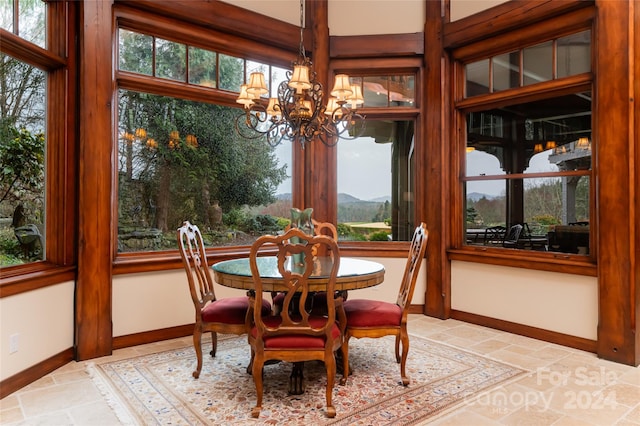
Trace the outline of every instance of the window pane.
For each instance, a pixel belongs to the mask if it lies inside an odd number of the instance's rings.
[[[241,58],[231,56],[223,54],[219,54],[220,61],[219,64],[220,69],[219,72],[219,81],[220,89],[229,90],[229,91],[238,92],[241,85],[245,83],[244,78],[244,60]]]
[[[186,45],[156,38],[155,42],[156,52],[155,74],[157,77],[164,78],[186,82]]]
[[[467,176],[484,176],[524,173],[538,173],[573,170],[591,170],[591,92],[585,92],[514,105],[488,111],[467,114]]]
[[[507,228],[519,222],[523,227],[515,248],[545,251],[552,251],[579,254],[589,254],[589,178],[585,176],[529,179],[524,180],[522,197],[524,209],[523,220],[508,223],[506,212],[508,203],[505,195],[486,195],[488,183],[468,182],[466,202],[466,242],[471,245],[489,245],[503,247],[503,242],[495,230],[495,226],[503,226],[502,239]]]
[[[550,80],[553,78],[553,44],[550,40],[549,42],[538,44],[538,45],[523,49],[523,84],[527,85]]]
[[[146,35],[137,33],[122,29],[119,29],[119,69],[122,70],[148,75],[152,75],[153,67],[153,37]]]
[[[215,88],[217,84],[217,66],[216,62],[217,58],[216,52],[189,46],[189,83]]]
[[[583,225],[589,223],[589,172],[591,165],[591,94],[587,92],[507,106],[503,108],[467,114],[467,139],[465,192],[466,244],[535,250],[547,250],[578,254],[589,254],[589,228]],[[540,177],[508,177],[513,174],[558,173],[585,170],[584,175]],[[521,239],[511,245],[502,241],[512,225],[522,224]],[[495,226],[502,226],[503,230],[497,230]]]
[[[364,104],[368,107],[385,107],[389,106],[389,98],[388,77],[384,76],[369,76],[367,77],[363,77],[363,88],[364,90],[363,95],[365,103]]]
[[[290,70],[278,67],[271,66],[271,80],[268,84],[270,92],[269,97],[278,98],[278,88],[281,82],[286,81],[287,77],[286,72]]]
[[[0,0],[0,27],[8,31],[14,33],[13,15],[14,17],[13,1],[9,0]]]
[[[379,241],[409,241],[414,226],[413,209],[413,172],[415,168],[411,154],[414,141],[414,125],[412,121],[380,121],[368,120],[364,135],[355,140],[339,140],[338,145],[338,222],[341,239],[360,241],[368,240]]]
[[[46,150],[45,131],[46,91],[46,74],[40,70],[6,55],[0,55],[0,76],[4,103],[0,109],[0,162],[0,192],[3,197],[0,201],[0,267],[45,259],[45,154]]]
[[[390,94],[390,102],[391,106],[402,106],[413,107],[415,103],[415,78],[412,74],[411,76],[390,76],[389,80]]]
[[[260,233],[280,231],[285,225],[277,217],[289,218],[291,183],[286,183],[291,156],[291,144],[283,144],[278,152],[259,139],[249,140],[238,136],[234,128],[235,117],[241,113],[239,109],[136,92],[121,90],[119,94],[119,126],[118,248],[119,252],[176,249],[175,231],[186,219],[198,225],[205,234],[206,243],[212,246],[235,245],[249,245]]]
[[[557,39],[557,74],[558,78],[569,76],[591,71],[591,31],[586,31]]]
[[[46,29],[45,25],[46,9],[46,5],[44,1],[37,0],[39,1],[20,1],[19,4],[19,17],[18,15],[19,36],[43,48],[46,48]]]
[[[465,76],[466,80],[465,91],[465,96],[468,97],[489,93],[489,59],[485,59],[477,62],[470,63],[465,66]]]
[[[520,70],[519,59],[519,52],[512,52],[505,54],[499,55],[492,58],[493,70],[492,68],[493,82],[493,92],[514,88],[520,86],[519,74]]]

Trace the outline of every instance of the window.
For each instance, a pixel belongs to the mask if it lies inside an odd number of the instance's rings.
[[[367,117],[363,134],[355,140],[340,140],[337,146],[338,226],[341,240],[360,241],[410,241],[414,228],[414,174],[415,123],[413,119],[379,119]],[[393,115],[397,107],[415,107],[415,74],[399,75],[364,76],[357,75],[351,77],[353,82],[363,84],[364,108],[379,109]]]
[[[590,217],[592,158],[592,105],[590,67],[590,30],[539,43],[532,46],[464,64],[465,73],[464,94],[465,100],[458,102],[460,117],[466,127],[462,182],[463,197],[464,245],[473,246],[557,252],[580,255],[592,255]],[[562,88],[562,77],[583,75],[572,83],[576,88],[570,90]],[[540,88],[523,95],[520,88],[535,84]],[[499,95],[499,99],[492,94],[510,89],[512,96]]]
[[[243,114],[239,108],[228,106],[229,92],[236,91],[252,71],[259,70],[270,76],[272,91],[283,78],[286,70],[271,65],[167,40],[159,36],[142,34],[131,30],[119,29],[119,70],[148,76],[150,84],[136,91],[136,84],[127,80],[127,74],[119,74],[119,81],[128,87],[119,89],[118,188],[118,252],[150,251],[176,249],[175,231],[186,219],[198,225],[204,233],[206,245],[214,247],[250,245],[261,233],[282,231],[290,218],[291,196],[291,144],[286,142],[274,149],[261,139],[249,139],[239,136],[235,128],[237,118]],[[180,97],[166,94],[166,79],[179,82],[189,89],[190,96]]]
[[[13,56],[4,53],[0,54],[0,82],[3,104],[0,109],[0,196],[0,266],[20,265],[46,259],[46,234],[45,229],[47,214],[45,207],[46,182],[45,175],[47,144],[47,73],[44,59],[41,64],[42,69],[20,59],[21,55],[30,55],[25,50]],[[2,2],[0,6],[0,28],[28,42],[29,49],[36,51],[45,46],[45,12],[46,6],[44,2]]]

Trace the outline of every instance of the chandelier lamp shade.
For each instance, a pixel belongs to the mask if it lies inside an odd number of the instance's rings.
[[[364,103],[361,86],[351,83],[349,76],[345,74],[337,74],[330,95],[326,100],[322,84],[317,81],[311,60],[306,57],[303,42],[303,0],[300,4],[300,45],[299,56],[293,63],[293,69],[286,72],[286,79],[278,85],[277,96],[267,99],[262,96],[269,93],[263,72],[252,72],[246,84],[241,85],[239,95],[236,101],[244,106],[244,113],[236,118],[236,130],[240,136],[251,139],[264,136],[269,144],[275,147],[285,139],[298,142],[304,147],[314,139],[318,139],[327,146],[335,146],[340,138],[347,139],[354,139],[362,135],[365,121],[363,116],[356,112],[357,107]]]

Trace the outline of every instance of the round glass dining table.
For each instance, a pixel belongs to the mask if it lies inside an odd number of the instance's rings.
[[[383,282],[385,270],[382,264],[371,261],[347,257],[341,257],[335,288],[336,291],[343,291],[359,289],[375,286]],[[216,282],[223,286],[240,289],[253,290],[254,286],[248,258],[241,258],[218,262],[212,266]],[[286,290],[282,283],[282,278],[278,270],[277,257],[273,256],[257,257],[257,264],[263,284],[263,291],[275,291]],[[315,259],[314,268],[309,284],[309,291],[325,291],[328,278],[328,270],[331,261],[320,256]],[[293,262],[289,260],[286,266],[289,271]]]

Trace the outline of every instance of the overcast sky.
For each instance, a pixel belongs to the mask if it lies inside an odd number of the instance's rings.
[[[338,193],[345,193],[363,200],[368,200],[391,195],[391,144],[375,144],[372,138],[365,137],[354,140],[341,140],[338,144]],[[275,149],[280,164],[288,164],[287,170],[290,177],[291,171],[291,142],[285,140]],[[280,185],[276,193],[291,193],[291,179],[289,178]]]

